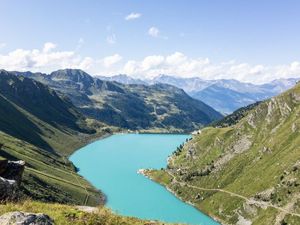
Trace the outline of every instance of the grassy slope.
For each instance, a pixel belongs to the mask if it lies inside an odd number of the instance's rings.
[[[99,204],[102,197],[100,193],[96,190],[85,180],[74,172],[74,168],[72,164],[65,162],[63,158],[57,155],[50,153],[45,150],[32,145],[24,141],[15,138],[4,133],[0,132],[0,143],[4,144],[0,152],[3,157],[15,160],[23,159],[26,163],[26,167],[21,188],[22,197],[35,199],[37,200],[54,202],[80,204],[85,204],[87,196],[86,188],[88,190],[89,196],[86,203],[89,205],[94,205]]]
[[[300,181],[300,169],[299,165],[300,153],[299,149],[300,143],[300,87],[299,83],[296,87],[277,97],[262,103],[255,107],[235,125],[222,128],[206,128],[202,130],[201,134],[197,135],[180,150],[175,153],[169,163],[169,171],[152,171],[152,178],[167,186],[185,200],[194,203],[197,207],[220,220],[230,224],[236,224],[241,216],[255,224],[278,224],[286,222],[290,224],[300,224],[300,218],[286,214],[282,214],[277,210],[269,207],[266,209],[246,203],[242,198],[233,197],[226,193],[211,191],[202,191],[185,186],[181,186],[172,181],[172,178],[165,173],[170,172],[175,175],[177,180],[199,187],[224,189],[244,196],[248,198],[262,201],[262,191],[273,189],[272,193],[265,201],[276,206],[282,207],[292,212],[300,213],[300,193],[299,189]]]
[[[75,173],[74,166],[68,161],[67,157],[75,150],[87,143],[93,137],[100,136],[106,132],[101,131],[101,124],[98,133],[91,134],[87,121],[74,107],[71,103],[57,96],[56,93],[40,83],[27,78],[17,77],[4,71],[0,71],[0,144],[4,144],[0,152],[0,156],[14,160],[22,159],[27,163],[22,190],[24,197],[28,197],[39,200],[66,203],[84,204],[86,202],[92,205],[99,204],[103,196],[81,177]],[[87,199],[87,192],[85,189],[89,190],[89,196]]]
[[[44,213],[50,216],[54,220],[55,224],[63,225],[67,225],[71,224],[75,225],[79,225],[83,224],[88,225],[164,225],[164,223],[157,222],[153,221],[146,221],[135,218],[119,216],[113,213],[109,210],[105,208],[99,208],[99,212],[93,213],[88,213],[77,210],[74,206],[70,206],[58,204],[50,204],[28,201],[26,201],[21,203],[15,204],[0,205],[0,215],[1,215],[7,212],[16,211],[21,211],[37,213]]]

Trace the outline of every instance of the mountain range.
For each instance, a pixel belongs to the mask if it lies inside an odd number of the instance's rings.
[[[181,89],[165,83],[145,84],[124,84],[114,81],[104,81],[93,77],[83,71],[67,69],[47,74],[40,73],[0,71],[0,159],[19,160],[27,161],[20,191],[21,197],[46,202],[95,205],[104,202],[104,195],[76,173],[77,169],[67,158],[70,154],[93,139],[104,136],[123,129],[139,129],[161,131],[184,131],[203,128],[183,145],[179,146],[170,158],[166,169],[145,171],[148,176],[165,186],[179,197],[225,224],[299,224],[300,207],[299,194],[300,163],[299,159],[300,133],[300,84],[277,96],[241,108],[225,117],[204,103],[189,96]],[[263,86],[280,92],[296,81],[292,80],[278,80]],[[236,81],[222,81],[224,86],[236,91],[242,91],[236,87]],[[249,92],[254,91],[251,84],[242,88]]]
[[[98,120],[106,124],[127,129],[138,130],[156,130],[158,129],[168,131],[190,131],[206,125],[223,117],[222,115],[211,107],[199,100],[194,99],[185,93],[182,89],[166,84],[157,83],[152,85],[136,84],[124,84],[113,81],[104,81],[98,78],[95,78],[83,71],[74,69],[57,70],[49,74],[25,72],[14,72],[12,73],[19,76],[21,75],[41,82],[61,94],[68,97],[75,106],[85,115]]]
[[[172,85],[182,89],[191,96],[196,99],[200,100],[209,105],[218,111],[224,114],[229,114],[238,109],[253,103],[259,101],[275,96],[294,86],[299,79],[295,78],[283,79],[278,79],[268,83],[259,85],[250,83],[246,83],[231,79],[209,80],[204,80],[198,77],[188,78],[182,78],[174,76],[162,75],[147,80],[135,79],[129,76],[122,74],[124,75],[117,75],[109,77],[101,76],[102,80],[116,81],[120,83],[131,84],[147,84],[149,85],[157,83],[162,83]]]

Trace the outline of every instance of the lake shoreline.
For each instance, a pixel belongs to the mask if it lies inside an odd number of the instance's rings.
[[[142,181],[142,185],[147,185],[143,187],[149,190],[140,192],[139,189],[140,183],[135,183],[135,180],[129,181],[135,186],[130,186],[134,189],[125,189],[129,187],[123,186],[125,180],[118,183],[118,179],[112,182],[117,182],[114,186],[106,186],[109,179],[111,181],[111,176],[115,176],[117,174],[127,180],[132,178],[132,169],[130,169],[130,173],[128,178],[125,178],[126,175],[121,172],[126,168],[124,166],[119,168],[114,165],[129,165],[131,168],[132,161],[131,157],[126,157],[130,154],[138,159],[138,162],[144,162],[142,167],[147,168],[165,168],[167,163],[166,160],[168,155],[175,151],[176,147],[189,138],[191,134],[187,134],[182,137],[176,135],[183,135],[178,133],[174,134],[157,132],[153,133],[149,132],[138,133],[128,132],[115,132],[113,133],[107,134],[95,139],[91,139],[88,145],[100,140],[116,135],[113,140],[101,142],[97,144],[92,145],[87,148],[92,150],[91,154],[83,148],[81,153],[76,153],[76,158],[70,158],[74,164],[80,168],[79,174],[95,186],[102,191],[106,197],[105,205],[112,209],[114,211],[119,211],[119,214],[133,216],[139,218],[152,219],[169,222],[180,222],[191,224],[197,224],[201,221],[208,221],[207,224],[213,224],[217,223],[215,219],[202,212],[189,202],[187,203],[174,194],[171,190],[163,191],[164,192],[159,191],[158,197],[156,201],[166,201],[163,199],[167,199],[167,202],[174,201],[175,207],[171,207],[170,211],[167,203],[161,206],[167,208],[167,211],[157,218],[155,212],[149,211],[145,214],[143,210],[141,213],[135,213],[137,209],[142,210],[137,202],[137,208],[131,207],[127,210],[126,202],[133,202],[124,199],[129,198],[135,198],[130,196],[126,197],[122,197],[120,201],[113,193],[120,193],[120,189],[132,195],[138,193],[144,195],[148,195],[152,196],[152,192],[156,192],[165,188],[156,189],[155,186],[149,185],[148,181]],[[126,154],[122,156],[122,151],[119,153],[113,152],[116,151],[109,148],[110,144],[114,144],[115,148],[129,149],[129,153],[126,149]],[[159,164],[147,164],[151,156],[155,163],[159,158]],[[124,141],[128,142],[136,148],[134,149],[125,146],[127,145]],[[116,155],[111,158],[111,154],[118,154],[119,159],[114,163]],[[92,174],[86,170],[87,166],[94,172]],[[134,168],[134,175],[137,171],[136,164],[133,164]],[[141,148],[145,150],[146,155],[140,153]],[[148,137],[140,134],[149,135],[157,135],[159,136]],[[95,147],[103,150],[101,152],[95,151]],[[169,195],[161,196],[163,192],[170,193]],[[90,165],[100,165],[100,167],[93,167],[92,169]],[[161,152],[160,148],[166,149],[162,153],[156,154]],[[96,175],[98,181],[93,180]],[[188,205],[194,209],[189,209]],[[133,135],[142,135],[136,137]],[[161,203],[155,203],[156,206]],[[173,139],[173,144],[170,145]],[[106,166],[108,162],[109,167]],[[172,201],[168,198],[174,199]],[[157,197],[157,194],[153,195]],[[209,220],[213,220],[210,223]],[[142,200],[146,202],[148,201]]]
[[[224,223],[220,219],[212,215],[205,213],[199,209],[197,208],[195,204],[189,201],[186,201],[176,193],[170,188],[169,187],[164,185],[160,183],[155,181],[148,173],[147,175],[147,171],[156,170],[155,169],[150,169],[152,168],[148,169],[140,169],[139,168],[138,173],[144,176],[150,180],[163,187],[168,191],[179,199],[183,202],[184,202],[190,205],[200,212],[200,213],[204,213],[204,214],[222,225]]]
[[[81,149],[88,145],[93,143],[94,142],[105,139],[117,134],[125,134],[123,135],[130,134],[159,134],[168,135],[166,134],[173,135],[180,135],[184,134],[189,135],[188,133],[180,133],[178,132],[174,133],[170,132],[166,133],[161,131],[154,132],[148,131],[143,132],[137,131],[131,131],[125,130],[123,131],[117,131],[109,133],[109,132],[101,134],[102,133],[97,133],[93,135],[81,136],[79,134],[79,138],[82,138],[82,144],[78,147],[73,150],[67,157],[67,160],[72,163],[73,163],[70,159],[71,156]],[[83,178],[103,197],[99,200],[99,205],[97,206],[102,206],[106,205],[107,201],[107,196],[101,189],[97,188],[89,181],[84,177]],[[76,174],[80,175],[76,170]]]

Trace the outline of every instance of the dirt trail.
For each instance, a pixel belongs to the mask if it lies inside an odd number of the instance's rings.
[[[85,189],[86,195],[85,199],[84,200],[83,204],[85,207],[87,203],[90,195],[86,187],[80,182],[78,178],[73,171],[69,170],[70,172],[75,178],[80,186]],[[68,170],[65,165],[67,164],[67,163],[64,156],[61,158],[63,159],[65,164],[64,166],[66,170]]]
[[[258,201],[254,200],[233,192],[222,189],[214,188],[204,188],[188,184],[184,182],[180,181],[178,181],[174,175],[168,171],[166,172],[173,178],[173,182],[180,184],[181,186],[185,186],[203,191],[210,191],[221,192],[226,193],[232,196],[240,198],[251,204],[254,204],[260,207],[265,208],[270,207],[278,210],[285,214],[291,214],[289,215],[300,217],[300,214],[296,213],[294,213],[288,210],[290,207],[287,208],[287,209],[280,207],[274,205],[266,202]]]

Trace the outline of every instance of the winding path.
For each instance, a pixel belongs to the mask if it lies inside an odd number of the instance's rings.
[[[259,201],[253,200],[255,199],[250,199],[246,197],[236,193],[222,189],[212,188],[205,188],[192,185],[186,183],[181,181],[178,181],[174,175],[171,172],[167,171],[166,172],[172,177],[172,181],[179,184],[181,186],[185,186],[203,191],[211,191],[222,192],[230,195],[236,197],[240,198],[251,204],[254,204],[263,208],[264,208],[268,207],[273,208],[290,215],[300,217],[300,214],[291,212],[290,211],[285,209],[266,202]]]
[[[82,184],[79,180],[77,176],[75,175],[73,171],[69,170],[70,173],[74,176],[78,183],[83,189],[84,187],[84,189],[86,193],[86,197],[85,197],[83,205],[86,206],[89,198],[90,194],[85,186],[83,185]],[[62,158],[64,162],[64,166],[67,171],[68,169],[66,167],[67,161],[66,163],[65,156],[62,156]]]

